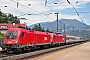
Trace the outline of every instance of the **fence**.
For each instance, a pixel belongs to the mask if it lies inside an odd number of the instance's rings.
[[[4,41],[4,38],[0,38],[0,45],[1,47]]]

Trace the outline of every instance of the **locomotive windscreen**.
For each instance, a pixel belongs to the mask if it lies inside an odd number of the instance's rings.
[[[6,34],[6,38],[9,39],[15,39],[17,37],[18,31],[8,31]]]

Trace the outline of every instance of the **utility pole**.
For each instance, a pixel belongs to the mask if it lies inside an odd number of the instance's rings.
[[[64,24],[64,36],[65,34],[65,22]]]
[[[74,26],[73,28],[73,36],[74,34]]]
[[[45,7],[47,4],[47,0],[45,2]]]
[[[57,15],[56,26],[56,32],[58,32],[58,13],[54,13]]]
[[[78,37],[80,34],[79,29],[79,25],[78,28]]]
[[[17,9],[18,7],[18,0],[17,1]]]

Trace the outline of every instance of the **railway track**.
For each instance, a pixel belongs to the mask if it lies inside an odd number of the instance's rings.
[[[5,51],[0,51],[0,58],[4,58],[5,57],[17,55],[18,54],[9,54]]]
[[[80,42],[82,43],[78,43],[67,45],[61,46],[52,48],[40,50],[31,52],[20,54],[12,54],[0,53],[0,60],[24,60],[32,58],[43,55],[44,54],[45,54],[59,50],[64,49],[69,47],[78,45],[83,43],[85,42]]]
[[[0,52],[0,58],[8,56],[8,54]]]

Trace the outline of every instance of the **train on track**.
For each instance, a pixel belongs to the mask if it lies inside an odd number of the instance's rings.
[[[6,33],[4,37],[4,44],[2,45],[2,49],[7,51],[8,53],[12,53],[13,51],[17,52],[17,51],[21,52],[29,50],[27,51],[29,51],[39,48],[46,48],[55,46],[67,44],[72,43],[84,41],[86,40],[82,37],[73,36],[61,34],[55,33],[44,32],[38,31],[34,31],[21,28],[10,28]]]

